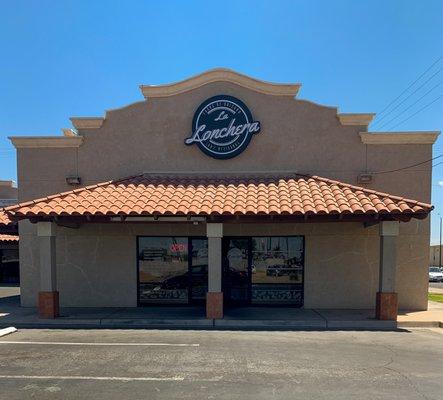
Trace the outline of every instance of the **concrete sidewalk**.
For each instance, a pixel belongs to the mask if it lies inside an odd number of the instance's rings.
[[[22,328],[108,328],[182,329],[257,330],[323,330],[327,329],[384,330],[390,330],[398,328],[421,327],[443,327],[443,303],[429,302],[429,311],[409,312],[399,311],[398,322],[375,320],[373,310],[339,310],[257,307],[245,307],[226,310],[224,318],[218,320],[206,319],[204,307],[167,307],[123,308],[62,308],[60,317],[54,320],[38,318],[36,309],[20,307],[19,288],[7,289],[7,295],[0,297],[0,328],[11,326]]]
[[[62,308],[60,317],[54,320],[46,319],[38,319],[36,308],[24,308],[19,306],[19,296],[0,297],[0,328],[10,326],[21,328],[108,328],[191,329],[244,330],[311,330],[344,329],[391,330],[397,327],[396,322],[375,320],[373,310],[314,310],[294,308],[255,307],[245,307],[226,310],[224,319],[206,319],[204,307],[156,307],[134,308]]]
[[[413,327],[438,327],[443,328],[443,303],[428,301],[428,311],[414,311],[410,312],[406,311],[400,311],[398,317],[398,327],[402,328]]]

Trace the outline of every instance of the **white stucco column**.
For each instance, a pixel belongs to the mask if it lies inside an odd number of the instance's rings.
[[[382,221],[379,226],[380,244],[379,284],[379,289],[377,293],[376,310],[376,318],[386,320],[397,320],[398,302],[396,290],[397,248],[397,239],[399,232],[399,222],[395,221]]]
[[[39,316],[42,318],[56,318],[59,314],[59,294],[57,290],[56,261],[56,224],[52,222],[45,222],[37,222],[37,234],[39,243],[40,261],[40,288],[38,302],[38,306]]]
[[[222,247],[223,227],[223,223],[207,223],[208,253],[208,291],[206,299],[206,312],[207,318],[223,318],[223,304],[222,281]]]

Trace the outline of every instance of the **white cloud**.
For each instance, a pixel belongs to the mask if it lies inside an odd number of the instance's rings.
[[[443,181],[438,181],[438,185],[442,187],[443,187]]]

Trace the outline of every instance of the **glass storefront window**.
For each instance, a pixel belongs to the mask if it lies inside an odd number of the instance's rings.
[[[139,279],[139,303],[188,303],[189,276],[188,271],[188,237],[140,237],[138,245]]]
[[[252,237],[251,294],[251,302],[254,304],[302,304],[303,280],[303,237]]]
[[[232,305],[259,304],[268,305],[277,304],[302,306],[303,299],[304,237],[236,237],[225,238],[223,245],[223,290],[226,303]],[[173,304],[204,303],[208,286],[208,244],[206,238],[192,237],[138,237],[139,304]]]

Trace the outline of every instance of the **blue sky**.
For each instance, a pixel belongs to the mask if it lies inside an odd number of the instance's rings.
[[[207,69],[219,66],[229,67],[261,79],[280,82],[299,82],[303,84],[299,97],[330,105],[339,105],[342,112],[379,112],[428,67],[443,54],[443,1],[287,1],[227,1],[219,2],[197,1],[23,1],[0,2],[0,179],[16,179],[15,152],[6,137],[12,135],[52,135],[60,133],[60,127],[70,127],[68,117],[76,115],[102,115],[105,109],[112,109],[141,99],[138,84],[157,84],[180,80]],[[443,126],[443,98],[394,129],[399,130],[441,130]],[[437,213],[443,214],[443,163],[435,167],[433,178],[433,195],[432,242],[438,242]],[[442,84],[395,122],[401,121],[443,93]],[[397,111],[401,110],[443,80],[443,70]],[[434,147],[435,156],[443,153],[443,136]],[[431,73],[443,66],[443,59]]]

